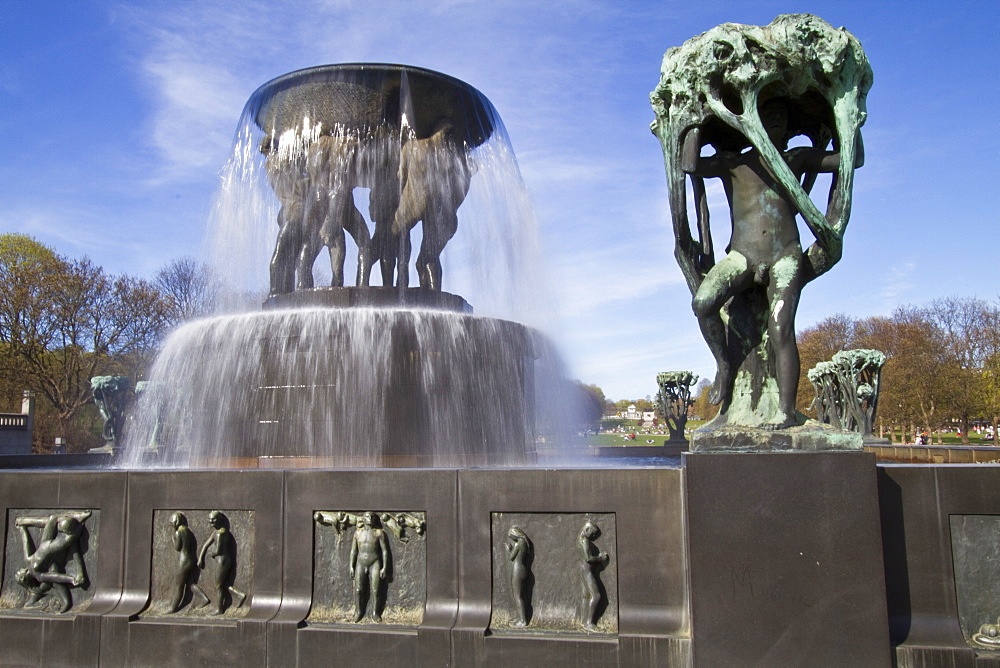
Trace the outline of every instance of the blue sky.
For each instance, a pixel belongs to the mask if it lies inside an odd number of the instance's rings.
[[[287,71],[319,64],[366,61],[404,63],[438,70],[467,81],[489,97],[503,119],[536,210],[546,283],[555,311],[549,328],[577,378],[602,386],[610,398],[653,395],[657,371],[688,369],[711,376],[714,367],[690,310],[690,296],[674,261],[660,146],[647,128],[653,116],[648,102],[664,50],[725,21],[762,25],[784,12],[810,12],[853,32],[865,47],[875,74],[864,131],[868,163],[857,174],[853,212],[841,264],[806,288],[796,321],[800,330],[840,311],[856,317],[890,313],[896,306],[951,295],[998,298],[1000,135],[997,131],[1000,2],[977,2],[623,2],[605,1],[261,2],[116,2],[0,0],[0,232],[26,232],[71,257],[89,256],[108,270],[150,277],[172,258],[201,254],[209,207],[245,100],[260,84]]]

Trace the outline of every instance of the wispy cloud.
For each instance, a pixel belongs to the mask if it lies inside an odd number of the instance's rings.
[[[408,62],[434,68],[477,82],[488,82],[491,98],[507,103],[521,130],[550,134],[560,131],[560,108],[574,105],[562,95],[568,76],[605,71],[599,50],[573,62],[555,57],[574,48],[572,36],[556,31],[528,42],[517,38],[542,14],[564,23],[601,8],[601,3],[551,3],[528,14],[475,2],[423,3],[387,3],[375,8],[342,1],[315,2],[305,11],[293,12],[272,3],[250,0],[233,5],[184,2],[121,7],[119,11],[135,33],[140,65],[139,71],[155,106],[149,134],[152,147],[163,160],[156,178],[170,180],[203,178],[205,169],[216,168],[230,141],[239,110],[255,86],[289,69],[332,62],[369,61]],[[496,27],[488,49],[494,55],[489,59],[465,57],[471,51],[481,50],[484,26]],[[532,104],[528,109],[521,103],[529,90]]]
[[[913,278],[913,274],[917,267],[917,264],[913,262],[904,262],[892,266],[888,268],[888,274],[885,279],[881,288],[880,295],[888,307],[895,307],[898,303],[900,297],[903,293],[912,289],[914,285]]]
[[[658,255],[639,255],[635,244],[623,244],[615,247],[564,253],[555,258],[550,274],[557,279],[556,298],[562,315],[567,318],[599,313],[609,305],[632,301],[639,295],[653,293],[664,287],[682,284],[683,278],[675,264],[663,262]]]
[[[667,330],[661,327],[656,331],[631,332],[625,323],[619,337],[600,342],[571,340],[570,367],[577,377],[586,382],[598,382],[610,398],[637,398],[646,394],[655,394],[655,377],[657,372],[672,370],[689,370],[709,378],[714,372],[714,364],[706,346],[697,331],[682,330],[674,332]],[[622,345],[627,340],[633,345]]]
[[[615,173],[615,168],[608,160],[590,156],[586,157],[574,156],[552,151],[531,150],[518,153],[520,170],[526,182],[536,187],[547,187],[551,185],[569,183],[575,187],[609,180]]]
[[[67,257],[77,259],[87,256],[111,273],[130,273],[148,277],[164,263],[160,254],[166,247],[174,258],[184,254],[183,235],[173,234],[165,237],[160,234],[163,227],[156,216],[148,216],[146,233],[123,235],[117,232],[124,226],[117,213],[101,205],[58,202],[48,206],[33,205],[29,207],[0,210],[0,230],[13,230],[30,235]]]
[[[157,168],[149,177],[153,184],[174,181],[203,181],[207,175],[218,171],[231,141],[239,112],[254,84],[248,84],[244,75],[252,69],[256,45],[261,42],[261,24],[270,14],[262,3],[245,2],[240,7],[216,5],[210,8],[188,3],[185,11],[168,10],[162,5],[133,6],[122,11],[136,38],[139,61],[138,74],[151,99],[153,110],[147,133],[150,147],[157,156]]]
[[[506,122],[527,186],[535,197],[547,271],[562,315],[562,337],[581,378],[603,385],[613,397],[642,394],[651,373],[669,368],[711,369],[711,361],[690,311],[690,296],[672,258],[673,238],[659,149],[647,126],[652,116],[646,100],[664,50],[724,20],[765,23],[773,17],[765,7],[734,12],[722,2],[695,7],[676,2],[613,3],[607,0],[553,0],[543,3],[401,0],[365,4],[347,0],[206,2],[174,0],[168,3],[110,3],[111,29],[128,38],[128,53],[111,52],[143,94],[126,88],[85,119],[100,118],[101,127],[73,126],[76,134],[117,139],[76,147],[80,166],[71,171],[58,156],[33,168],[45,177],[25,181],[24,195],[7,185],[0,227],[33,233],[75,258],[87,253],[110,269],[147,273],[171,258],[194,252],[211,190],[227,157],[240,110],[255,87],[285,72],[318,64],[357,61],[401,62],[436,69],[468,81],[490,97]],[[948,125],[949,115],[906,104],[918,86],[903,75],[919,61],[927,71],[919,85],[947,82],[964,108],[978,112],[989,106],[974,82],[983,80],[989,62],[972,58],[972,34],[985,34],[983,25],[971,24],[960,39],[941,38],[974,65],[959,72],[937,64],[910,29],[906,42],[887,34],[866,44],[878,65],[865,134],[869,163],[858,173],[854,216],[841,265],[808,287],[800,312],[819,319],[837,311],[865,312],[973,284],[989,293],[997,278],[989,263],[973,262],[947,275],[923,270],[938,255],[958,258],[975,240],[994,240],[996,218],[990,203],[993,151],[968,152],[961,136],[988,136],[989,113],[968,113],[960,131]],[[830,21],[847,23],[859,36],[882,33],[887,11],[872,4],[863,11],[831,10]],[[714,239],[719,254],[732,234],[721,182],[708,180]],[[0,92],[28,93],[33,79],[15,58],[0,64]],[[457,250],[471,227],[461,229],[447,251]],[[34,125],[18,121],[17,133],[34,132]],[[129,108],[126,114],[109,113],[117,104]],[[11,161],[25,171],[25,155]]]

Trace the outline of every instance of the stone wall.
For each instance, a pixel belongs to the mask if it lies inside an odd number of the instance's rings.
[[[467,665],[553,655],[555,663],[635,664],[652,655],[687,661],[689,625],[683,534],[681,471],[662,470],[484,470],[56,472],[44,471],[0,471],[0,501],[6,509],[6,544],[0,602],[0,664],[144,665],[288,665],[347,664]],[[78,542],[88,576],[86,586],[67,586],[73,605],[62,614],[53,589],[33,603],[29,590],[17,582],[17,572],[28,563],[22,551],[22,532],[32,534],[32,552],[44,544],[41,526],[19,527],[17,518],[56,518],[90,511]],[[381,621],[363,617],[357,624],[350,554],[360,528],[350,522],[372,510],[389,553],[377,600]],[[209,523],[211,511],[221,511],[233,542],[232,566],[222,590],[223,610],[218,614],[216,546],[209,546],[204,565],[183,578],[180,610],[170,612],[183,556],[172,541],[180,512],[199,552],[218,530]],[[514,522],[522,525],[532,545],[525,592],[531,611],[526,628],[511,624],[515,603],[505,534]],[[593,629],[585,628],[582,569],[591,574],[600,594]],[[600,529],[586,546],[609,556],[605,564],[584,565],[579,535],[589,521]],[[362,577],[366,611],[372,612],[371,579]],[[78,570],[71,559],[57,570],[72,578]]]
[[[866,453],[685,455],[683,468],[467,470],[0,471],[5,546],[0,587],[0,665],[314,665],[334,663],[353,665],[869,665],[974,666],[1000,654],[978,641],[1000,614],[1000,490],[997,466],[880,466]]]

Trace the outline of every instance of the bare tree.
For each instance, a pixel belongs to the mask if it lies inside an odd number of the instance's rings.
[[[971,418],[983,414],[987,407],[983,402],[983,374],[992,348],[991,341],[995,336],[995,329],[991,328],[990,305],[983,299],[950,297],[935,300],[923,310],[925,318],[934,325],[941,339],[941,344],[946,357],[942,366],[941,393],[949,413],[960,421],[962,443],[968,445]]]
[[[155,283],[168,302],[167,325],[173,327],[189,320],[210,315],[215,312],[222,292],[222,284],[209,266],[190,257],[183,257],[167,264],[156,273]]]
[[[989,417],[992,423],[993,429],[994,444],[1000,443],[1000,307],[994,304],[989,306],[984,322],[984,339],[983,343],[985,351],[982,373],[982,382],[980,388],[980,399],[984,412],[984,416]]]

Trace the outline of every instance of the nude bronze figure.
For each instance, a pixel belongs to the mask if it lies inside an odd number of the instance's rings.
[[[510,577],[511,593],[517,614],[513,626],[518,627],[525,627],[530,623],[527,584],[530,574],[527,562],[531,555],[531,542],[522,528],[518,526],[512,526],[509,530],[504,545],[510,565]]]
[[[651,127],[662,143],[676,246],[675,255],[693,297],[692,306],[718,369],[710,398],[721,405],[719,416],[692,436],[692,447],[698,451],[699,435],[727,425],[743,428],[744,433],[776,431],[799,425],[804,418],[794,410],[800,368],[793,322],[803,286],[830,269],[842,257],[843,237],[850,215],[854,170],[864,162],[860,129],[867,117],[866,98],[873,77],[862,47],[853,35],[809,14],[781,15],[766,27],[726,23],[665,52],[659,84],[650,96],[656,118]],[[705,178],[721,178],[728,201],[733,235],[722,259],[716,262],[710,224]],[[824,214],[808,194],[820,172],[833,175]],[[796,217],[800,216],[816,240],[803,250]],[[695,237],[689,223],[686,187],[689,178],[696,216]],[[787,149],[787,141],[795,136],[808,145]]]
[[[245,601],[247,595],[228,583],[235,574],[233,570],[235,565],[236,549],[236,543],[229,529],[229,519],[221,512],[216,510],[210,512],[208,521],[214,532],[201,548],[198,559],[198,568],[205,569],[207,555],[216,561],[215,577],[213,582],[216,595],[214,615],[223,615],[233,597],[238,598],[237,607],[241,607]],[[214,546],[215,549],[209,555],[209,550]]]
[[[178,552],[178,565],[173,578],[173,595],[168,609],[168,613],[174,613],[181,609],[186,595],[189,590],[203,599],[199,608],[209,604],[210,600],[198,583],[193,581],[193,577],[198,571],[198,558],[196,552],[196,539],[189,527],[186,516],[180,512],[175,512],[170,516],[169,521],[174,530],[172,537],[173,548]]]
[[[351,577],[354,582],[355,604],[355,622],[361,621],[368,606],[370,619],[375,622],[382,622],[381,613],[384,602],[381,591],[381,585],[385,578],[389,557],[387,540],[383,530],[375,526],[376,516],[374,512],[369,511],[360,515],[352,540],[349,568]],[[366,607],[366,594],[369,602]]]
[[[587,521],[581,530],[577,540],[578,562],[578,574],[582,589],[583,605],[582,621],[584,629],[591,631],[596,630],[597,612],[602,600],[602,594],[597,575],[597,571],[606,566],[610,560],[608,553],[600,551],[593,541],[599,536],[600,530],[593,522]]]
[[[466,148],[455,138],[453,125],[448,119],[441,120],[433,134],[425,139],[412,138],[403,145],[400,160],[400,177],[401,197],[392,223],[391,235],[398,240],[397,287],[406,288],[409,283],[408,265],[411,251],[410,232],[421,220],[423,238],[415,265],[421,288],[441,290],[442,269],[440,259],[444,247],[457,231],[458,223],[457,212],[469,191],[473,170]]]
[[[728,347],[727,330],[721,314],[723,306],[735,296],[756,285],[766,291],[768,340],[774,352],[780,411],[770,421],[757,425],[764,429],[774,430],[796,425],[795,401],[800,369],[794,329],[794,319],[806,275],[806,267],[795,218],[798,209],[761,159],[761,152],[754,148],[742,153],[719,151],[711,157],[699,157],[701,132],[695,127],[686,136],[681,168],[690,175],[721,178],[730,204],[732,235],[727,255],[708,270],[694,295],[693,308],[705,339],[716,361],[718,370],[710,397],[712,403],[719,404],[730,398],[735,370]],[[839,170],[839,153],[806,147],[787,150],[789,110],[785,101],[776,97],[761,105],[760,118],[768,136],[798,180],[806,173],[830,173]],[[859,150],[855,167],[861,167],[864,153]]]

